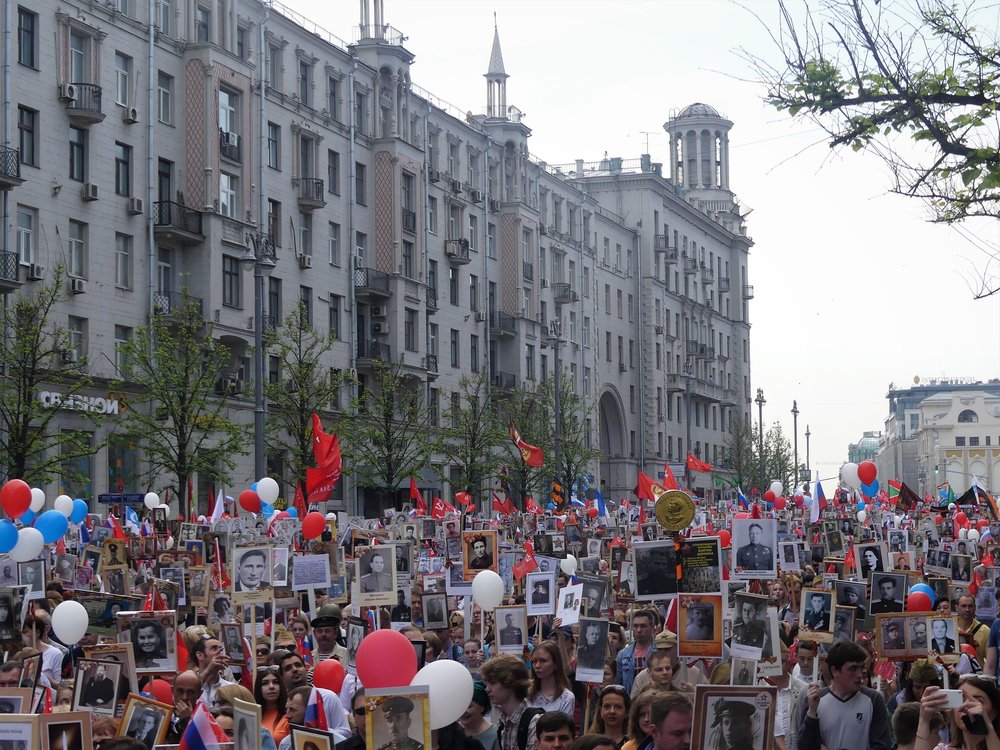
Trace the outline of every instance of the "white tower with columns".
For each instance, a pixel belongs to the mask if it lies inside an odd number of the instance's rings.
[[[670,176],[673,183],[681,188],[692,197],[704,200],[720,200],[731,196],[729,185],[729,132],[733,124],[712,107],[703,103],[694,103],[671,115],[664,127],[668,134],[670,145]]]

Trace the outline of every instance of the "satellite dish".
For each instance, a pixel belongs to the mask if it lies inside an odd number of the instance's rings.
[[[916,386],[917,385],[921,382],[921,379],[919,375],[915,375],[913,378],[913,382]]]

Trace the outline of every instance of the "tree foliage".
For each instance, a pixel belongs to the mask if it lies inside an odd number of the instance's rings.
[[[732,485],[746,490],[759,484],[759,464],[756,458],[757,433],[750,419],[741,414],[734,414],[732,421],[730,433],[725,438],[724,447],[726,459],[724,468],[728,469]]]
[[[574,486],[582,483],[582,478],[601,456],[601,451],[592,445],[590,431],[593,406],[588,406],[577,390],[568,370],[560,377],[558,419],[553,419],[553,429],[546,454],[546,468],[563,486],[567,497]],[[549,378],[542,385],[552,414],[556,415],[555,393],[555,378]],[[558,430],[559,439],[558,465],[556,461],[556,435]]]
[[[451,417],[443,431],[442,452],[448,464],[457,471],[457,476],[444,477],[457,479],[457,488],[468,492],[478,501],[485,501],[487,488],[495,478],[502,463],[501,448],[507,439],[507,433],[498,420],[495,401],[490,398],[488,369],[482,368],[480,373],[461,377],[458,409],[452,410]]]
[[[958,222],[970,217],[1000,217],[1000,126],[996,117],[1000,96],[1000,51],[994,10],[939,0],[924,0],[914,3],[825,0],[805,7],[805,20],[797,21],[785,2],[780,4],[783,23],[773,36],[784,58],[778,68],[753,53],[743,52],[767,87],[766,101],[796,117],[810,119],[826,131],[832,147],[845,146],[874,153],[892,170],[895,192],[925,200],[936,222]],[[979,297],[1000,291],[1000,282],[987,267],[975,292]]]
[[[151,325],[138,328],[130,341],[124,345],[125,366],[123,374],[130,387],[138,391],[124,417],[122,429],[140,438],[147,464],[147,477],[150,484],[167,482],[178,498],[184,498],[189,479],[195,475],[215,477],[225,483],[235,466],[234,456],[247,454],[248,429],[229,420],[228,395],[219,387],[231,367],[230,350],[213,337],[213,326],[205,320],[200,300],[189,296],[185,289],[180,306],[167,313],[154,315]]]
[[[546,394],[542,386],[530,386],[525,382],[509,396],[498,401],[497,412],[503,426],[513,423],[524,441],[543,450],[546,461],[550,461],[550,440],[553,430]],[[527,497],[536,497],[544,508],[548,493],[547,479],[551,476],[546,465],[538,469],[526,466],[519,451],[509,439],[503,443],[505,454],[504,474],[514,503],[523,511]]]
[[[75,361],[66,354],[75,351],[70,333],[54,321],[53,311],[65,288],[63,268],[56,268],[52,282],[15,295],[12,303],[3,306],[0,318],[3,334],[0,338],[0,434],[0,466],[8,478],[20,478],[32,484],[42,484],[60,471],[63,462],[93,454],[97,448],[79,431],[55,430],[51,423],[60,410],[42,404],[37,395],[47,386],[58,387],[64,406],[74,403],[74,397],[90,384],[85,353]],[[81,414],[90,419],[98,419],[95,414],[82,409]]]

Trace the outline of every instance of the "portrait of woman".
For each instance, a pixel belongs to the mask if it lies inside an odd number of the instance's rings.
[[[161,668],[168,657],[166,635],[163,627],[158,621],[150,619],[143,619],[131,622],[131,640],[138,669]]]
[[[0,596],[0,640],[7,640],[14,639],[17,635],[17,628],[15,622],[15,609],[10,595],[4,594]]]

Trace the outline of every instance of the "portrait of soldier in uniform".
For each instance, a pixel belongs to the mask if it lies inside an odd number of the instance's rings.
[[[414,702],[404,696],[395,696],[387,699],[380,707],[383,713],[385,724],[388,731],[389,741],[378,746],[377,750],[423,750],[424,744],[414,739],[409,736],[412,720],[412,714],[415,708]]]

